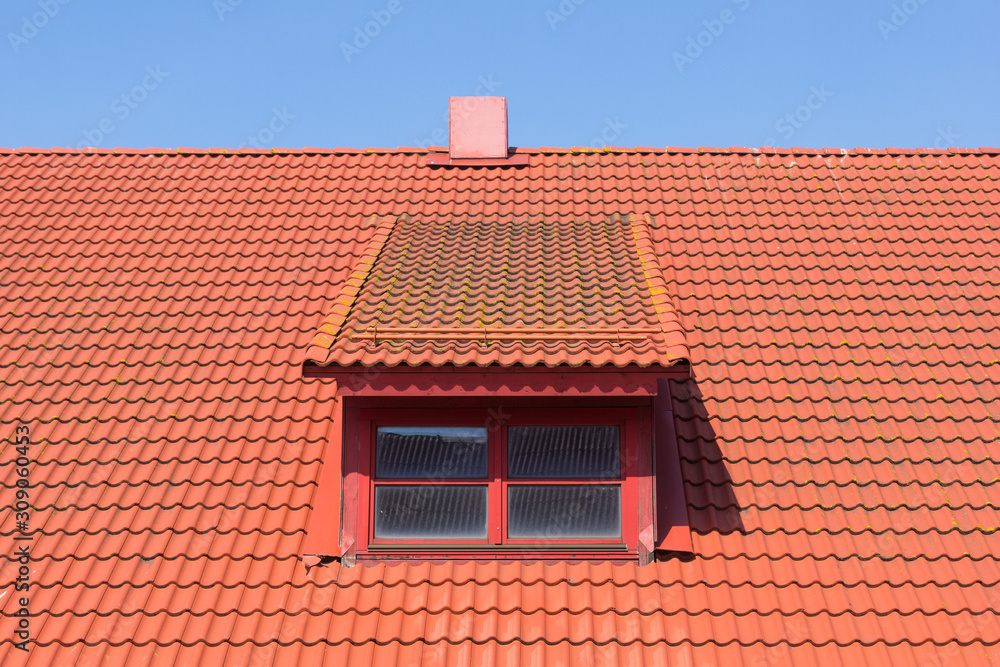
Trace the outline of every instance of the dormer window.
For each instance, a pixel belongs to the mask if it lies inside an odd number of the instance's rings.
[[[411,559],[600,559],[649,561],[657,549],[689,550],[690,543],[666,378],[687,378],[686,347],[649,242],[649,220],[616,216],[603,220],[384,220],[376,227],[367,248],[307,351],[303,375],[337,381],[339,403],[303,553],[313,558],[336,555],[346,562]]]
[[[381,554],[434,555],[442,551],[472,556],[486,549],[497,554],[517,555],[605,553],[618,557],[637,554],[635,411],[619,409],[508,409],[499,407],[507,419],[485,426],[491,419],[487,409],[436,410],[361,410],[361,447],[359,556],[373,558]]]

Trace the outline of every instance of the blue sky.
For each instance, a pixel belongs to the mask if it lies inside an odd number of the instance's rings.
[[[201,147],[387,147],[444,144],[448,95],[492,94],[508,97],[510,144],[517,146],[646,146],[961,147],[1000,146],[1000,3],[996,0],[710,0],[694,2],[612,2],[608,0],[559,0],[433,3],[426,0],[363,0],[355,2],[266,2],[262,0],[185,0],[119,3],[72,0],[5,0],[0,8],[0,86],[0,146]]]

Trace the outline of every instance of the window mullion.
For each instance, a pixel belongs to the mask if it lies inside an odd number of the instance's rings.
[[[507,477],[507,428],[506,424],[501,424],[497,430],[500,443],[498,450],[498,466],[500,482],[499,484],[500,498],[499,507],[500,511],[499,518],[499,534],[501,539],[501,543],[505,543],[507,539],[507,501],[506,497]]]
[[[495,422],[489,431],[490,464],[491,463],[490,480],[489,543],[498,545],[502,543],[502,516],[503,512],[502,499],[502,485],[501,481],[502,469],[502,436],[503,428]]]

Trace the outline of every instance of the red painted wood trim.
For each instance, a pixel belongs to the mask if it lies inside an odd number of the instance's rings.
[[[358,515],[360,503],[359,495],[363,492],[367,497],[367,488],[361,481],[361,469],[360,451],[362,437],[368,436],[360,432],[360,410],[352,404],[351,399],[345,399],[344,458],[344,471],[343,536],[342,541],[343,561],[349,565],[353,563],[357,551],[358,533]],[[367,474],[367,463],[363,471]]]
[[[684,494],[683,479],[677,442],[668,380],[662,379],[658,381],[658,392],[653,401],[653,414],[655,450],[654,454],[656,475],[655,483],[656,505],[656,551],[694,552],[687,512],[687,502]]]
[[[372,565],[385,561],[391,565],[403,561],[416,564],[425,563],[435,564],[444,560],[453,561],[457,560],[486,561],[521,561],[525,564],[540,562],[562,563],[581,561],[593,561],[608,562],[614,565],[636,564],[636,552],[620,550],[587,552],[584,557],[569,550],[564,552],[556,551],[528,550],[527,551],[505,552],[453,551],[439,557],[426,552],[410,553],[403,551],[396,553],[380,553],[370,552],[358,556],[357,562]]]
[[[620,452],[623,476],[620,488],[622,507],[622,536],[631,551],[637,551],[639,525],[638,496],[638,447],[642,445],[638,440],[638,430],[635,423],[637,411],[629,410],[620,416],[621,447]]]
[[[500,517],[498,522],[488,524],[490,532],[488,536],[490,544],[500,545],[507,530],[506,521],[507,488],[502,481],[507,478],[506,463],[506,429],[503,428],[504,424],[503,417],[497,419],[488,415],[489,424],[487,435],[489,443],[498,442],[498,446],[491,448],[490,500],[489,517]]]
[[[637,445],[635,451],[637,458],[637,495],[638,527],[637,532],[640,566],[652,562],[655,544],[653,460],[652,410],[648,405],[637,409],[636,431]]]
[[[301,548],[301,556],[337,557],[342,556],[340,541],[341,531],[341,519],[343,467],[342,462],[344,421],[343,416],[343,397],[337,396],[332,417],[332,421],[321,460],[321,468],[317,489],[313,501],[305,538]]]
[[[650,403],[650,399],[645,397],[546,397],[543,404],[537,397],[520,396],[497,399],[490,397],[462,395],[439,398],[429,397],[398,399],[391,397],[351,397],[347,404],[365,409],[381,409],[385,408],[415,410],[485,409],[489,420],[486,427],[493,429],[498,428],[503,421],[509,417],[507,410],[514,408],[537,408],[541,403],[548,409],[561,408],[633,408]]]
[[[385,396],[402,397],[480,395],[509,397],[518,396],[603,396],[623,396],[646,397],[657,393],[656,378],[689,378],[689,367],[686,363],[670,367],[613,369],[593,368],[521,368],[501,369],[473,367],[413,368],[409,367],[373,368],[358,366],[347,367],[303,365],[303,376],[337,380],[340,394],[350,396]]]
[[[669,366],[640,366],[636,365],[620,366],[607,365],[601,366],[558,366],[554,367],[542,366],[501,366],[497,365],[483,366],[468,365],[464,366],[400,366],[382,367],[358,365],[347,366],[319,365],[309,361],[302,363],[303,377],[312,378],[321,378],[347,374],[366,375],[371,378],[383,375],[425,375],[432,374],[444,376],[459,375],[506,374],[531,375],[602,375],[647,375],[675,379],[690,379],[690,363],[684,358]]]

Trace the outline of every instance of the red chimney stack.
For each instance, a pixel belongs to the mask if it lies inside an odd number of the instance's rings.
[[[496,158],[505,159],[508,155],[507,110],[505,97],[449,97],[449,158],[454,159],[485,158]]]

